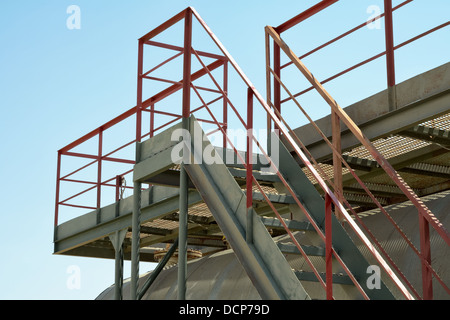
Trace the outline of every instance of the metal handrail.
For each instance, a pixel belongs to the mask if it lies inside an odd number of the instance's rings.
[[[287,125],[281,116],[279,110],[281,103],[289,100],[293,100],[313,125],[313,126],[332,149],[333,153],[347,168],[357,181],[369,195],[375,203],[388,218],[389,220],[400,233],[407,243],[420,258],[424,266],[439,282],[448,293],[450,293],[449,289],[436,273],[431,266],[431,259],[420,253],[387,213],[374,196],[356,175],[336,148],[327,138],[307,114],[297,101],[296,97],[312,89],[316,89],[319,93],[331,107],[332,113],[338,114],[338,119],[341,119],[358,139],[370,152],[380,165],[418,209],[420,213],[420,220],[421,224],[431,224],[447,244],[449,244],[449,235],[447,231],[431,212],[407,185],[394,169],[390,165],[384,157],[375,149],[371,143],[336,102],[323,87],[323,82],[318,82],[300,60],[300,58],[308,55],[315,52],[329,44],[338,40],[362,27],[363,24],[311,51],[306,55],[299,57],[295,55],[281,38],[278,28],[266,27],[266,42],[269,36],[274,40],[274,45],[282,49],[291,61],[283,66],[284,67],[294,63],[311,84],[312,87],[297,94],[292,95],[280,79],[280,73],[273,70],[270,66],[268,42],[266,44],[266,54],[267,76],[268,92],[271,85],[269,77],[274,77],[277,84],[285,89],[289,97],[278,103],[278,111],[276,105],[271,104],[277,114],[286,126]],[[355,217],[374,241],[415,295],[420,298],[416,291],[393,262],[375,238],[354,212],[350,205],[343,199],[345,203],[353,213]],[[395,47],[392,47],[392,51],[450,24],[447,22],[407,41]],[[429,253],[429,238],[422,241],[422,245],[427,246],[421,250]],[[358,66],[364,64],[362,63],[326,80],[329,81],[344,73],[348,72]],[[395,7],[394,10],[413,1],[408,0]],[[364,63],[368,62],[387,53],[387,51],[368,60]],[[424,298],[430,298],[430,293],[424,291]],[[279,54],[274,48],[274,57],[279,58]],[[340,138],[333,132],[333,141]],[[386,13],[375,18],[378,19],[386,15]],[[421,232],[422,239],[427,236]],[[268,94],[268,101],[270,101],[270,95]],[[295,26],[291,22],[290,27]],[[392,9],[388,14],[392,14]],[[330,3],[330,1],[321,1]],[[386,0],[385,4],[390,1]],[[320,168],[314,160],[315,164]],[[337,190],[334,185],[334,190]]]
[[[194,10],[193,13],[210,36],[222,52],[224,56],[228,58],[230,63],[243,80],[252,94],[256,98],[267,113],[271,120],[275,122],[281,133],[285,137],[295,152],[304,162],[327,195],[327,200],[342,211],[352,228],[372,254],[379,262],[395,282],[406,298],[413,299],[412,295],[408,291],[403,285],[365,235],[353,221],[337,198],[305,156],[296,143],[289,130],[286,129],[280,119],[262,97],[231,56],[203,21]],[[301,209],[302,208],[306,216],[310,221],[324,241],[331,236],[332,233],[325,235],[316,224],[314,220],[303,206],[292,189],[290,187],[259,143],[250,131],[251,138],[258,146],[275,170],[280,179],[294,199]],[[278,212],[271,203],[256,179],[252,174],[254,182],[283,225],[293,241],[299,250],[303,255],[323,286],[330,288],[332,283],[324,284],[314,267],[302,250],[300,246],[287,227],[283,222]],[[365,298],[367,297],[343,262],[333,248],[329,248],[347,272]],[[247,171],[251,171],[251,166],[246,166]],[[251,193],[247,189],[247,198]],[[244,164],[246,162],[241,159]]]

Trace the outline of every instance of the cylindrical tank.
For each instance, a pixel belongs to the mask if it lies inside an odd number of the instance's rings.
[[[260,296],[237,259],[233,251],[229,249],[188,262],[188,273],[186,298],[198,300],[258,300]],[[408,246],[405,241],[379,210],[372,210],[362,214],[362,221],[366,224],[419,294],[422,294],[422,272],[420,260]],[[407,202],[390,206],[385,209],[412,242],[416,248],[420,249],[420,234],[418,226],[418,212],[414,206]],[[150,300],[177,300],[177,266],[174,265],[162,271],[143,298]],[[431,227],[430,234],[432,266],[447,286],[450,282],[450,249],[447,245]],[[450,223],[450,191],[422,198],[433,213],[448,230]],[[336,299],[362,299],[355,288],[351,285],[335,285],[332,290]],[[317,282],[302,281],[302,284],[313,299],[325,299],[325,292]],[[450,297],[438,282],[433,279],[434,299],[450,299]],[[304,268],[306,264],[303,258],[297,255],[286,255],[287,259],[294,269]],[[371,264],[377,264],[364,246],[360,245],[356,236],[349,230],[350,235]],[[114,287],[112,286],[99,295],[97,299],[103,300],[114,299]],[[390,283],[388,277],[382,276],[383,280],[397,298],[402,299],[401,295]],[[123,299],[130,299],[130,284],[128,279],[123,286]],[[323,257],[312,257],[313,262],[318,265],[323,264]],[[140,286],[142,286],[150,273],[147,273],[140,278]],[[290,240],[285,236],[281,236],[274,240],[285,242]],[[305,233],[297,233],[298,238],[303,237]]]

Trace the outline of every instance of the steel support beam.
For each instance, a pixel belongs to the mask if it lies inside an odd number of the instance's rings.
[[[122,230],[118,230],[109,236],[115,250],[115,296],[114,294],[115,300],[122,300],[123,298],[122,292],[123,278],[123,263],[124,257],[123,248],[123,244],[126,234],[128,230],[124,229]]]
[[[187,156],[187,149],[184,147],[183,154],[183,161],[180,167],[180,192],[179,205],[180,209],[179,218],[179,247],[178,270],[178,300],[185,300],[186,298],[187,261],[187,243],[188,223],[187,219],[188,215],[188,197],[189,179],[186,170],[186,164],[184,163]],[[191,73],[192,36],[192,14],[191,10],[187,10],[185,14],[184,35],[184,56],[183,77],[183,81],[182,116],[183,114],[182,123],[183,129],[189,133],[190,99]]]
[[[143,285],[142,288],[139,293],[137,299],[141,300],[144,295],[156,279],[176,250],[178,248],[179,238],[177,238],[163,258],[158,264],[156,268],[155,268],[150,276]]]

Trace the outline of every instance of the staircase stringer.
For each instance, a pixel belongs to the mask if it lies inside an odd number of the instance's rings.
[[[247,211],[244,193],[223,163],[205,164],[203,157],[204,150],[212,150],[210,142],[203,138],[204,134],[197,122],[191,116],[191,132],[194,137],[200,131],[203,142],[198,139],[193,139],[191,143],[191,163],[185,165],[187,173],[208,206],[234,252],[263,299],[286,299],[301,300],[310,299],[287,261],[273,240],[259,217],[253,213],[252,220],[252,230],[247,230],[246,224],[247,218]],[[247,232],[252,232],[253,240],[250,244],[246,238]]]

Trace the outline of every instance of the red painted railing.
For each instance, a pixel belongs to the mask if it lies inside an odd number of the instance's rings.
[[[267,100],[272,107],[282,123],[291,131],[288,125],[281,115],[281,105],[288,101],[293,101],[307,118],[331,149],[333,156],[334,176],[332,181],[315,160],[298,138],[294,137],[296,142],[302,148],[309,158],[302,159],[305,163],[311,161],[323,177],[338,196],[340,202],[345,205],[386,259],[416,298],[433,299],[432,276],[450,294],[449,288],[438,275],[431,265],[431,253],[429,233],[429,226],[433,227],[446,243],[450,245],[449,233],[382,155],[375,148],[343,110],[324,88],[323,84],[333,80],[369,62],[386,55],[386,70],[390,109],[395,109],[395,66],[394,51],[433,32],[448,26],[450,22],[444,23],[410,39],[394,47],[393,26],[393,12],[414,1],[407,0],[392,8],[391,0],[384,0],[385,13],[375,17],[372,21],[385,17],[385,28],[386,50],[337,74],[319,82],[304,65],[301,60],[332,44],[367,25],[367,21],[300,56],[295,55],[282,39],[281,34],[339,1],[335,0],[324,0],[309,9],[276,28],[266,27],[266,41],[268,92]],[[340,124],[341,120],[361,143],[371,154],[392,180],[416,207],[419,213],[420,237],[420,250],[416,248],[371,192],[357,176],[342,156],[340,148]],[[422,276],[423,296],[418,293],[370,231],[343,196],[342,183],[342,164],[346,167],[360,185],[399,233],[407,244],[420,259],[422,264]],[[296,98],[314,89],[318,92],[331,108],[332,122],[332,143],[315,123],[300,104]],[[291,65],[295,65],[310,83],[311,87],[293,95],[281,80],[281,70]],[[346,214],[346,209],[341,205],[337,205],[337,214],[343,214],[346,221],[350,222],[351,218]],[[289,57],[289,62],[281,66],[281,50]],[[273,69],[270,62],[270,39],[273,39]],[[282,88],[289,95],[286,99],[280,100]],[[318,180],[327,197],[327,186]],[[270,94],[272,81],[269,79],[273,79],[273,102]],[[402,288],[404,295],[408,298],[413,297]],[[401,287],[401,281],[394,280]],[[280,125],[275,122],[275,128]]]
[[[134,160],[112,157],[115,153],[148,137],[152,137],[155,133],[171,124],[200,110],[206,110],[211,119],[197,119],[204,122],[217,125],[217,129],[209,134],[220,132],[223,137],[223,147],[232,148],[247,171],[246,195],[248,212],[251,214],[253,188],[256,187],[282,223],[291,239],[315,274],[319,282],[326,291],[328,299],[332,299],[331,257],[334,256],[359,290],[364,298],[368,297],[332,246],[331,239],[331,228],[327,227],[325,233],[320,229],[278,170],[261,143],[256,138],[253,131],[254,99],[268,116],[268,123],[273,123],[295,153],[305,164],[325,193],[326,207],[326,225],[330,227],[332,203],[338,209],[373,256],[390,276],[406,298],[413,299],[412,295],[406,288],[379,252],[343,206],[342,202],[351,209],[347,202],[335,193],[340,189],[329,187],[323,176],[323,172],[318,172],[316,165],[310,163],[308,154],[298,137],[293,135],[280,113],[281,100],[280,95],[282,83],[280,78],[278,89],[274,89],[275,101],[273,107],[264,100],[231,56],[194,9],[187,8],[144,36],[139,40],[137,105],[126,112],[58,151],[58,166],[55,211],[55,226],[58,226],[59,210],[60,206],[70,206],[93,210],[101,207],[102,187],[115,187],[117,200],[119,196],[119,190],[123,176],[131,172]],[[303,211],[325,244],[326,250],[327,275],[324,281],[314,265],[306,254],[253,174],[251,156],[255,150],[265,157],[297,204]],[[185,35],[192,33],[192,20],[194,16],[222,53],[221,55],[198,51],[190,46],[181,47],[153,41],[154,37],[184,19],[185,23]],[[133,116],[136,117],[135,135],[131,141],[109,153],[104,154],[102,145],[103,135],[107,130]],[[235,72],[242,81],[247,98],[246,120],[241,114],[231,100],[231,94],[228,89],[228,78],[231,71]],[[230,123],[229,119],[231,115],[236,116],[238,125],[247,131],[247,159],[243,158],[227,134]],[[145,72],[143,59],[146,46],[150,46],[175,51],[174,55]],[[152,76],[153,72],[178,58],[184,58],[183,79],[178,81]],[[183,107],[180,114],[157,109],[157,104],[182,89]],[[317,5],[279,27],[280,33],[337,1],[322,1]],[[91,162],[67,174],[61,175],[62,157],[92,158]],[[109,179],[102,179],[102,167],[105,162],[114,162],[130,165],[130,170],[117,173]],[[144,100],[143,93],[144,80],[170,83],[169,87]],[[61,182],[92,185],[85,190],[61,200],[60,193]],[[82,181],[68,179],[75,173],[96,164],[97,172],[96,181]],[[98,137],[98,149],[91,154],[81,154],[71,151],[76,147],[95,137]],[[95,189],[97,193],[97,202],[91,205],[68,203],[83,193]],[[215,88],[208,88],[195,85],[194,81],[203,77],[210,78]],[[172,120],[155,128],[155,115],[172,116]],[[143,135],[143,112],[150,114],[150,130]],[[221,109],[221,122],[211,108],[211,105],[222,100]],[[208,102],[202,96],[201,91],[214,92],[220,96]],[[194,109],[190,108],[191,92],[201,101],[201,105]],[[211,72],[223,66],[222,86]],[[191,59],[198,61],[202,68],[193,73],[191,69]],[[279,77],[282,66],[278,65],[273,73],[275,77]],[[203,60],[204,57],[213,58],[213,62],[207,65]],[[279,57],[281,52],[280,45],[274,55]],[[276,36],[276,31],[269,36]],[[291,100],[296,98],[291,94]]]

